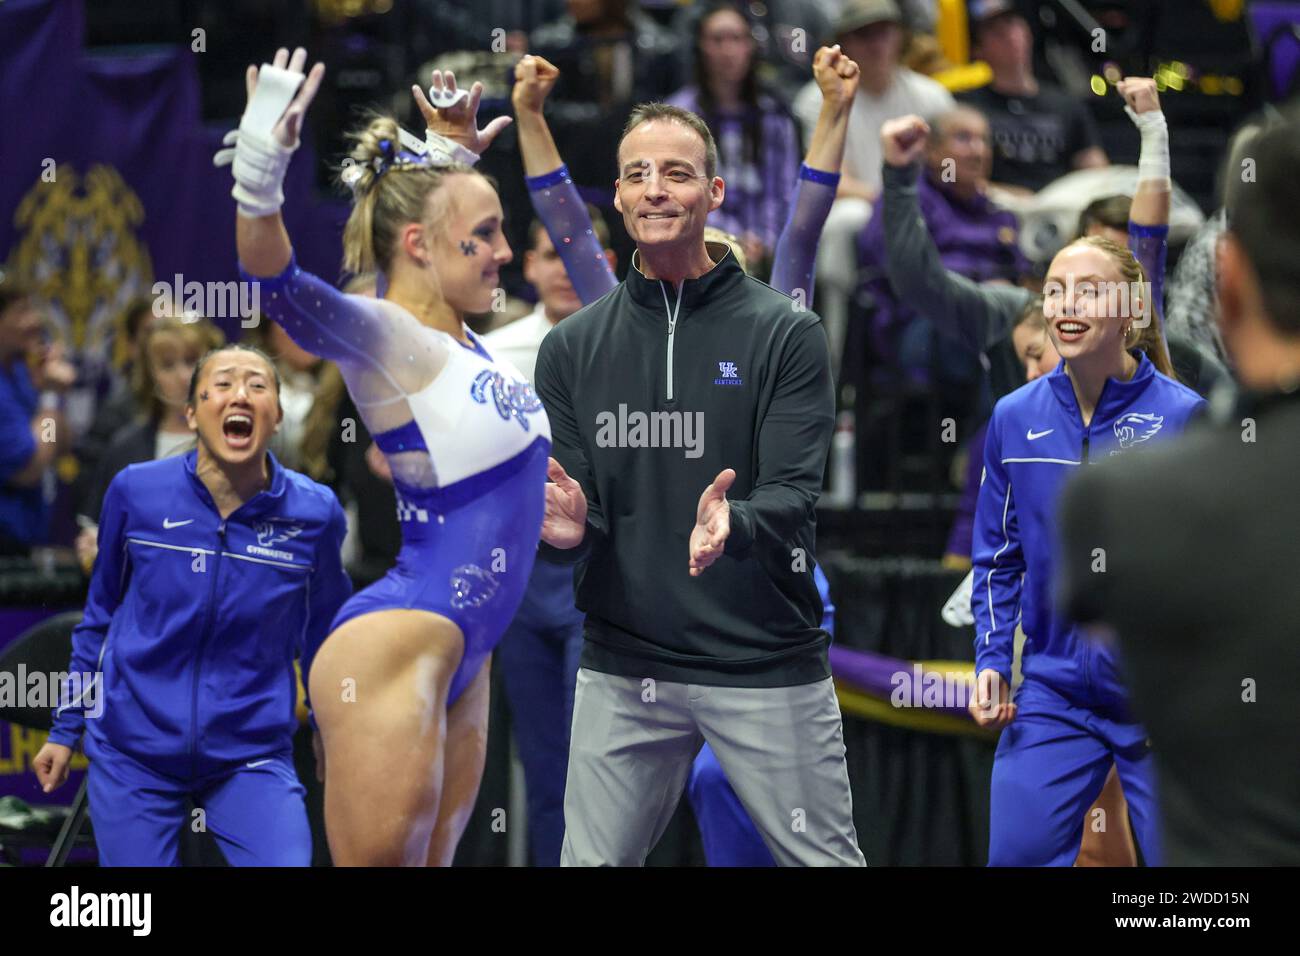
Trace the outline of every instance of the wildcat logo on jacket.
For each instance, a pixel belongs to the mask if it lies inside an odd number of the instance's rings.
[[[1111,454],[1115,454],[1119,451],[1148,440],[1161,430],[1164,416],[1146,413],[1127,413],[1114,421],[1113,430],[1119,442],[1120,450],[1112,450]]]
[[[247,546],[246,551],[251,554],[287,561],[294,561],[294,556],[291,552],[274,549],[274,545],[286,542],[300,535],[304,530],[302,525],[277,523],[268,520],[257,523],[254,530],[259,544]]]
[[[499,415],[505,420],[515,419],[526,432],[531,430],[530,422],[526,416],[541,411],[543,406],[530,383],[518,381],[507,381],[501,372],[485,368],[475,378],[470,388],[471,398],[477,403],[488,404],[489,400],[494,404]]]

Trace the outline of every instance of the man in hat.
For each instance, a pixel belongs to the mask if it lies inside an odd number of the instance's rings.
[[[834,27],[831,43],[838,43],[845,54],[861,66],[861,80],[850,115],[838,198],[853,197],[874,201],[881,186],[879,129],[886,120],[913,113],[930,118],[954,109],[955,104],[950,92],[933,80],[900,65],[900,57],[906,41],[906,31],[897,0],[848,0]],[[804,127],[806,139],[811,137],[821,105],[821,95],[815,82],[808,83],[796,97],[792,109]]]

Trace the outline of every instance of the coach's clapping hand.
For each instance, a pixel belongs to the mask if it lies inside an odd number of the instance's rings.
[[[915,115],[909,115],[889,120],[882,124],[880,133],[883,159],[889,166],[906,167],[920,159],[925,150],[930,129],[923,119]]]
[[[549,458],[547,475],[551,482],[546,485],[545,511],[541,531],[541,541],[558,549],[570,549],[580,544],[585,534],[587,511],[587,500],[579,483],[570,477],[554,458]]]
[[[984,669],[977,676],[975,693],[968,705],[969,712],[980,727],[1000,730],[1010,724],[1016,715],[1017,707],[1011,700],[1010,688],[1000,673],[993,669]]]
[[[726,494],[736,478],[734,469],[724,469],[704,491],[700,497],[697,512],[697,522],[691,533],[689,544],[690,558],[689,567],[691,576],[698,576],[722,555],[730,530],[730,509]]]

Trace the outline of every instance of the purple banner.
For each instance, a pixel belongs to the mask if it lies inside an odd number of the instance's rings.
[[[74,752],[68,782],[52,794],[43,794],[32,768],[32,761],[48,737],[46,732],[22,727],[0,719],[0,797],[15,796],[31,805],[67,805],[71,802],[82,781],[88,763],[85,754]],[[36,608],[0,608],[0,654],[4,653],[6,646],[43,620],[70,609],[40,607]]]
[[[154,282],[223,283],[238,279],[234,235],[235,212],[229,168],[214,168],[212,158],[226,129],[203,126],[195,56],[188,47],[165,47],[127,54],[87,54],[82,48],[83,29],[81,0],[10,0],[0,6],[0,122],[5,132],[0,147],[0,260],[36,282],[65,341],[71,346],[87,385],[101,387],[113,350],[114,323],[131,297],[152,294]],[[329,279],[338,277],[346,203],[314,199],[315,154],[305,143],[292,162],[286,184],[285,217],[301,266]],[[239,337],[239,315],[211,316],[233,337]],[[84,414],[89,415],[94,398],[83,398]]]

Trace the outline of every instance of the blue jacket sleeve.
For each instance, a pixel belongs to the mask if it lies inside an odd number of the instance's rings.
[[[309,588],[308,617],[299,652],[304,689],[307,693],[306,704],[310,714],[311,708],[309,685],[310,669],[315,656],[330,632],[331,624],[338,611],[352,593],[351,581],[342,565],[341,550],[347,528],[345,515],[337,499],[331,494],[331,510],[329,524],[318,545],[318,553],[315,560],[316,567]]]
[[[976,506],[972,556],[973,576],[971,607],[976,629],[975,642],[976,673],[993,668],[1010,684],[1015,630],[1020,617],[1021,590],[1025,566],[1010,479],[1001,460],[1000,418],[996,406],[985,443],[984,471]]]
[[[562,165],[552,172],[526,179],[532,204],[565,266],[569,278],[580,301],[585,305],[595,301],[612,290],[617,282],[600,242],[594,232],[589,214],[570,176],[566,165]]]
[[[765,116],[762,127],[764,140],[763,151],[765,158],[762,180],[764,184],[759,210],[757,233],[767,248],[775,249],[780,233],[791,216],[794,205],[788,186],[789,182],[801,182],[798,178],[802,168],[799,150],[798,128],[794,119],[782,108],[778,107]]]
[[[74,748],[84,732],[88,706],[91,716],[98,716],[103,706],[102,657],[112,618],[124,599],[130,571],[126,535],[129,494],[127,486],[130,471],[123,471],[114,478],[104,496],[98,529],[98,553],[93,569],[82,621],[74,630],[72,637],[72,654],[68,673],[78,677],[64,684],[53,719],[53,728],[49,736],[51,742]],[[76,689],[81,675],[93,674],[92,682]]]

